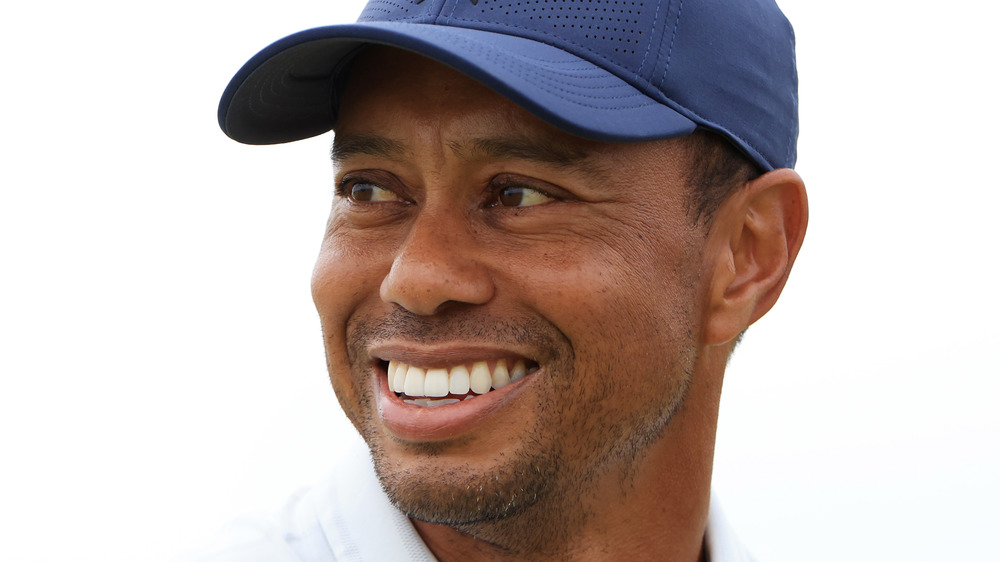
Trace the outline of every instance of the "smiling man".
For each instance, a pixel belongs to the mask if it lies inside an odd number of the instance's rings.
[[[781,292],[804,235],[808,211],[803,183],[795,172],[796,82],[791,28],[771,0],[371,1],[356,24],[318,28],[283,39],[258,54],[235,76],[220,105],[220,125],[235,140],[260,144],[290,141],[334,129],[335,200],[313,279],[313,294],[323,329],[331,380],[341,405],[371,451],[348,454],[332,480],[295,499],[282,519],[235,537],[210,560],[746,560],[746,556],[712,503],[710,486],[718,405],[726,362],[744,329],[768,311]]]

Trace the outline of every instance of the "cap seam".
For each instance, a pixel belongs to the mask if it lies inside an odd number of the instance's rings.
[[[683,0],[679,0],[678,11],[673,29],[663,72],[657,87],[662,90],[664,82],[669,71],[672,58],[672,54],[681,17],[683,10]]]
[[[392,0],[377,0],[382,5],[386,5],[409,12],[407,6]],[[390,12],[384,8],[373,6],[374,2],[370,2],[365,8],[362,13],[362,15],[370,10],[373,11],[379,11],[390,15]],[[415,19],[424,18],[430,16],[433,18],[437,16],[429,13],[423,15],[398,17],[398,19]],[[408,5],[412,7],[421,4],[423,0],[414,3],[411,1]],[[375,22],[379,20],[371,20]]]
[[[426,21],[429,15],[423,14],[419,15],[403,16],[398,16],[391,22],[407,22],[413,20],[426,20],[421,22],[417,22],[427,25],[436,25],[435,21]],[[370,18],[363,20],[359,18],[357,24],[364,25],[370,23],[389,23],[389,21]],[[439,16],[432,16],[433,18],[437,18]]]
[[[446,16],[444,17],[445,21],[445,23],[449,22],[454,18],[455,12],[458,6],[458,2],[453,0],[452,5],[452,9],[450,13]],[[443,9],[443,4],[442,7]]]
[[[536,83],[537,87],[550,93],[558,92],[566,94],[575,95],[585,99],[596,99],[625,100],[637,97],[649,99],[641,94],[620,95],[598,98],[571,91],[553,84],[545,85],[541,83]],[[564,99],[564,101],[580,106],[589,108],[605,110],[609,108],[606,106],[583,103],[578,101]],[[648,107],[656,104],[648,103],[642,103],[635,105],[618,105],[616,108],[626,109]]]
[[[437,12],[438,13],[434,14],[433,18],[436,22],[437,19],[442,17],[442,13],[447,2],[447,0],[443,0],[442,2],[437,9]],[[453,3],[453,11],[456,4]]]
[[[654,15],[650,31],[650,37],[646,44],[646,48],[639,66],[636,70],[634,75],[636,80],[642,80],[641,74],[649,54],[653,40],[655,36],[654,32],[657,24],[659,11],[662,3],[658,1]]]

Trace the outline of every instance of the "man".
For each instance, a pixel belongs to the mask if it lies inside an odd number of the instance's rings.
[[[356,24],[314,29],[283,39],[258,54],[235,76],[220,105],[220,125],[235,140],[260,144],[290,141],[334,129],[335,200],[313,279],[313,293],[323,329],[331,381],[342,406],[372,453],[348,454],[333,479],[294,500],[282,520],[240,536],[214,560],[747,560],[711,503],[710,483],[717,413],[725,365],[742,332],[774,305],[804,237],[807,213],[804,185],[795,172],[796,82],[791,28],[771,0],[501,0],[372,0]]]

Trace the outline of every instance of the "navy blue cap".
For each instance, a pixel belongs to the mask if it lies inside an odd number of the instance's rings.
[[[413,51],[452,67],[500,93],[552,125],[577,136],[602,141],[640,141],[684,136],[701,127],[724,135],[764,170],[795,166],[798,129],[797,86],[793,29],[773,0],[370,0],[356,23],[310,29],[279,40],[250,59],[234,77],[220,99],[219,124],[229,137],[248,144],[274,144],[307,138],[332,130],[336,115],[336,88],[342,72],[363,45],[382,44]]]

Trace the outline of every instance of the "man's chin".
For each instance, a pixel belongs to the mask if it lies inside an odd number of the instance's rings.
[[[487,470],[476,469],[466,464],[449,468],[417,467],[402,467],[376,450],[373,454],[376,473],[390,501],[407,516],[413,519],[430,523],[459,527],[497,521],[518,515],[550,495],[555,481],[555,468],[559,463],[554,459],[517,459],[496,465]]]

